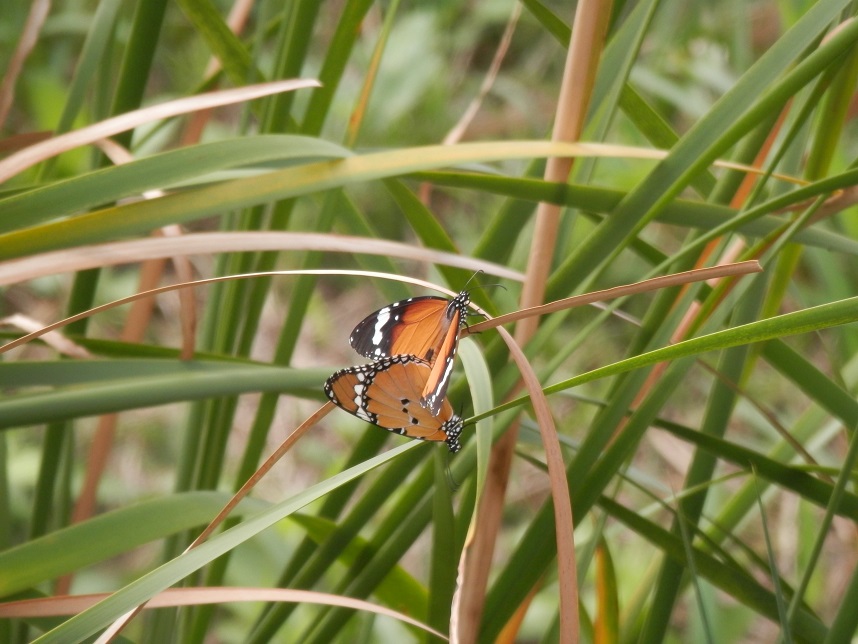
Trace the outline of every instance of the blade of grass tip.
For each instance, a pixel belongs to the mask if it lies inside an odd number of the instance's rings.
[[[599,644],[607,644],[619,641],[619,605],[617,575],[612,556],[607,542],[604,537],[599,540],[599,545],[596,550],[596,587],[598,611],[595,620],[594,628],[595,632],[594,641]]]
[[[388,43],[390,35],[399,6],[401,0],[392,0],[388,5],[383,24],[371,57],[362,87],[349,119],[345,145],[350,148],[355,146],[378,74],[385,48]]]
[[[483,414],[494,408],[492,386],[492,380],[488,367],[482,354],[475,342],[461,339],[458,352],[465,370],[466,378],[471,394],[475,414]],[[491,422],[485,423],[481,420],[476,423],[476,431],[478,444],[477,481],[477,504],[482,490],[485,485],[488,474],[488,457],[490,453],[493,430],[492,417],[483,419]]]
[[[569,26],[539,0],[523,0],[522,3],[529,11],[532,15],[561,46],[567,46],[570,40],[571,34],[571,30]]]

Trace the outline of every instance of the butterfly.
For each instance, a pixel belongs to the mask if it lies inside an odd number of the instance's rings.
[[[402,355],[415,356],[430,365],[431,369],[420,393],[419,402],[434,416],[438,415],[443,405],[456,353],[460,328],[466,326],[467,307],[470,301],[469,291],[463,290],[453,299],[431,296],[414,297],[387,305],[371,314],[356,325],[349,338],[349,343],[359,354],[372,359]]]
[[[379,360],[373,363],[347,368],[334,373],[324,384],[325,395],[337,406],[361,419],[407,437],[421,440],[445,442],[451,452],[457,452],[461,447],[459,440],[464,421],[454,413],[447,398],[441,399],[438,415],[433,415],[419,404],[418,400],[431,368],[427,362],[414,356],[398,355]]]

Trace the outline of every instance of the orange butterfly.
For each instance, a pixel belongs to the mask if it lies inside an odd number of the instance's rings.
[[[432,414],[417,403],[431,370],[430,364],[414,356],[398,355],[379,360],[370,364],[353,367],[336,372],[325,383],[324,390],[329,399],[339,407],[361,419],[407,437],[421,440],[445,442],[451,452],[457,452],[461,447],[459,439],[464,421],[454,413],[447,398],[442,398],[436,413]]]
[[[369,315],[354,328],[349,339],[351,346],[361,355],[374,359],[399,355],[415,356],[430,365],[431,369],[420,393],[419,403],[430,411],[433,416],[437,416],[442,408],[453,367],[460,329],[466,325],[467,308],[470,300],[468,291],[463,290],[452,300],[434,296],[424,296],[411,298],[390,304]]]

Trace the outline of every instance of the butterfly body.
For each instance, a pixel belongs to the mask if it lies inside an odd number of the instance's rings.
[[[351,346],[363,356],[374,359],[403,355],[415,356],[431,365],[431,370],[421,393],[419,403],[431,411],[433,416],[438,415],[444,401],[457,349],[459,330],[466,325],[467,308],[470,301],[469,292],[463,290],[453,299],[431,296],[414,297],[388,305],[369,315],[354,328],[349,339]]]
[[[399,355],[380,359],[373,363],[341,370],[332,375],[325,383],[324,390],[329,399],[339,407],[361,419],[391,431],[414,439],[445,442],[453,453],[460,449],[459,437],[462,430],[463,420],[454,414],[448,399],[442,399],[438,413],[433,415],[419,403],[422,390],[431,368],[427,362],[414,356]]]

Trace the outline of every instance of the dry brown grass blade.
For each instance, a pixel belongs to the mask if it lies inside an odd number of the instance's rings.
[[[418,248],[405,243],[358,237],[327,234],[271,232],[219,232],[188,234],[179,239],[160,237],[108,243],[49,252],[0,263],[0,285],[13,284],[43,276],[169,257],[226,252],[251,251],[319,251],[352,253],[374,254],[422,262],[442,264],[483,272],[515,281],[523,281],[523,275],[502,265],[427,248]]]
[[[521,310],[473,324],[463,331],[463,335],[480,332],[523,319],[535,317],[597,302],[609,301],[614,299],[697,282],[762,272],[762,267],[758,261],[751,260],[741,262],[698,269],[662,276],[638,282],[566,298],[542,305]]]
[[[233,496],[210,523],[186,549],[185,553],[202,544],[227,518],[238,504],[245,498],[261,479],[295,444],[306,432],[314,426],[336,406],[332,402],[327,402],[292,432]],[[133,618],[140,613],[150,602],[145,602],[117,619],[97,641],[111,642]]]
[[[597,0],[581,0],[577,6],[551,141],[577,141],[582,130],[611,12],[611,3]],[[477,641],[488,576],[501,517],[504,497],[518,431],[518,423],[514,423],[492,449],[489,467],[489,480],[481,498],[474,547],[479,556],[470,558],[464,569],[462,605],[463,624],[460,630],[461,641],[467,644]],[[551,204],[541,203],[537,210],[536,224],[528,261],[527,274],[521,301],[522,306],[534,306],[542,303],[546,279],[551,265],[561,209]],[[560,586],[561,642],[578,642],[578,618],[577,595],[573,606],[568,603],[575,587],[574,569],[571,580],[566,579],[568,571],[560,559]],[[573,161],[567,158],[549,158],[544,177],[547,181],[566,182]],[[516,330],[516,341],[522,345],[526,344],[536,327],[537,320],[521,322]],[[555,511],[560,499],[555,497]],[[565,469],[562,473],[565,483]]]
[[[578,625],[578,592],[576,574],[573,515],[562,452],[553,419],[539,380],[519,345],[505,329],[499,327],[498,331],[506,343],[511,355],[519,369],[525,388],[529,394],[545,451],[552,496],[555,521],[555,534],[557,546],[558,578],[560,593],[560,630],[562,643],[577,641]]]
[[[199,545],[208,538],[227,517],[238,504],[272,468],[294,445],[306,432],[314,426],[336,406],[329,401],[307,419],[291,433],[235,494],[219,513],[186,550],[187,551]]]
[[[90,353],[83,347],[79,345],[57,332],[51,332],[43,334],[44,342],[59,353],[70,357],[83,359],[91,357]],[[0,319],[0,326],[11,326],[27,333],[32,333],[40,331],[45,325],[37,320],[21,314],[13,314],[13,315]]]
[[[313,591],[272,588],[234,587],[192,587],[169,589],[153,597],[147,607],[151,609],[168,607],[193,606],[234,602],[285,602],[327,605],[353,609],[393,618],[420,628],[443,640],[447,640],[446,636],[402,613],[362,600]],[[0,603],[0,618],[36,618],[77,614],[108,597],[108,593],[93,594],[33,599]]]
[[[0,183],[7,180],[34,165],[66,151],[109,137],[147,123],[205,109],[247,101],[287,91],[320,86],[318,81],[310,79],[293,79],[224,90],[175,100],[125,113],[55,137],[51,139],[31,146],[0,161]]]
[[[186,283],[163,286],[110,302],[55,322],[1,346],[0,355],[43,336],[50,332],[91,316],[141,299],[176,290],[240,279],[253,279],[262,277],[312,275],[321,276],[338,276],[345,275],[394,280],[436,290],[454,296],[453,292],[423,280],[380,272],[352,270],[316,269],[312,270],[291,270],[250,273],[217,277],[198,280]]]
[[[515,3],[511,14],[487,72],[482,82],[477,95],[472,100],[459,120],[443,139],[443,144],[450,145],[460,141],[494,84],[500,70],[501,65],[508,51],[514,33],[522,11],[522,3]]]
[[[30,10],[19,39],[18,44],[0,83],[0,129],[5,124],[15,96],[15,85],[23,68],[24,63],[38,41],[38,35],[51,8],[51,0],[34,0],[30,6]]]

